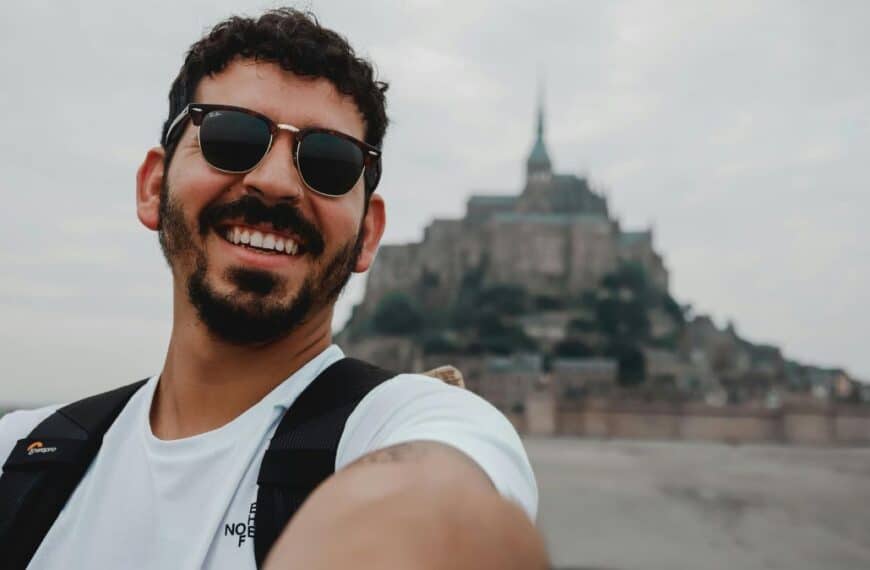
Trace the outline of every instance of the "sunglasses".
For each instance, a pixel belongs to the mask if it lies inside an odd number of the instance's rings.
[[[322,128],[299,128],[292,125],[276,123],[264,115],[245,108],[223,105],[189,103],[169,125],[163,144],[167,147],[175,129],[188,118],[199,128],[199,145],[204,158],[215,169],[228,173],[244,173],[255,169],[266,156],[279,130],[286,130],[294,134],[293,162],[306,186],[317,194],[333,197],[344,195],[352,189],[364,172],[366,192],[372,192],[379,182],[381,171],[381,151],[375,147],[341,132]]]

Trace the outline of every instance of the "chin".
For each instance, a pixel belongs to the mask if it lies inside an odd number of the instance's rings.
[[[287,291],[286,284],[279,281],[272,272],[230,269],[221,281],[229,285],[230,292],[223,292],[208,279],[205,268],[201,267],[188,278],[187,288],[189,300],[196,310],[199,318],[213,336],[227,343],[245,346],[263,345],[275,342],[290,335],[309,319],[311,314],[319,310],[315,288],[306,282],[293,293]]]

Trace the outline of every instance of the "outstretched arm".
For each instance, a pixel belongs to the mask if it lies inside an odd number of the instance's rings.
[[[500,496],[485,473],[465,454],[447,445],[434,442],[414,441],[382,449],[364,456],[333,475],[312,494],[279,538],[267,559],[266,570],[354,568],[452,570],[491,568],[508,569],[546,569],[548,565],[543,541],[525,513],[516,505]]]

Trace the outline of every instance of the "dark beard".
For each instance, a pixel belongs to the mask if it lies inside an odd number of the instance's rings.
[[[363,225],[353,243],[347,242],[319,271],[315,269],[305,280],[296,295],[285,303],[270,301],[268,295],[282,296],[285,286],[272,272],[242,268],[230,268],[225,276],[239,291],[227,294],[218,294],[206,279],[208,265],[204,252],[196,246],[191,229],[186,225],[181,208],[170,198],[165,182],[161,194],[159,226],[159,243],[169,266],[187,252],[195,254],[194,270],[187,281],[188,296],[200,319],[215,338],[234,345],[252,346],[269,344],[287,336],[297,329],[314,313],[334,303],[349,279],[363,246]],[[234,217],[243,216],[252,223],[271,221],[275,227],[292,230],[299,233],[305,243],[314,245],[302,255],[309,255],[313,261],[323,256],[323,240],[315,226],[306,220],[294,205],[283,204],[270,208],[255,198],[248,196],[230,206],[206,207],[199,217],[199,234],[204,237],[221,221]]]

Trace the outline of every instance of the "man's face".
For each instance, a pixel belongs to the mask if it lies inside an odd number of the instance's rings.
[[[211,333],[224,341],[242,345],[264,344],[282,338],[315,314],[331,314],[331,307],[350,274],[357,266],[364,239],[363,215],[365,198],[361,179],[347,195],[331,198],[308,191],[292,162],[292,134],[280,130],[268,154],[253,171],[243,174],[227,174],[214,169],[204,160],[198,145],[198,128],[188,123],[179,141],[169,169],[164,176],[159,207],[160,242],[177,284],[183,283],[189,301]],[[203,79],[197,91],[197,102],[233,105],[255,110],[278,122],[302,128],[311,126],[326,127],[363,139],[364,123],[353,100],[338,93],[328,81],[299,78],[273,64],[235,61],[219,74]],[[227,234],[235,231],[293,240],[299,251],[293,254],[272,252],[228,241]]]

